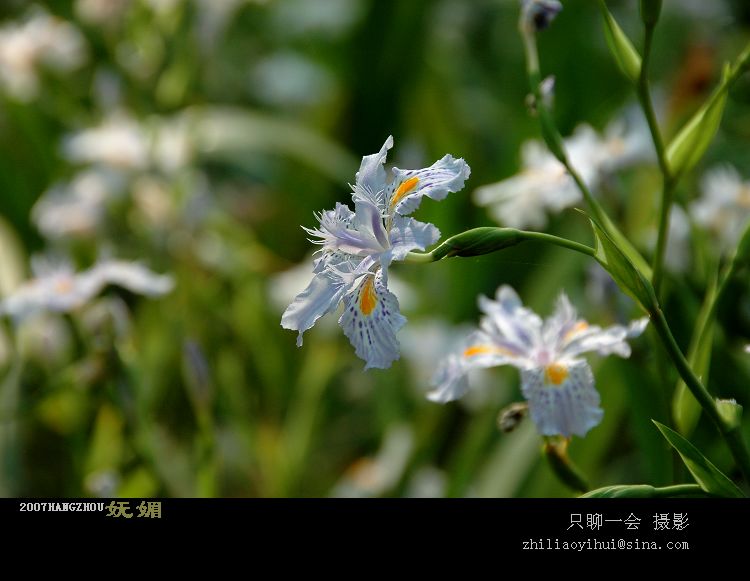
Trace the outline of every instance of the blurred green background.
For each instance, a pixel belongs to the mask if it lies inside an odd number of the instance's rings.
[[[473,171],[465,189],[438,204],[427,199],[416,218],[436,224],[445,237],[493,221],[471,201],[472,190],[518,172],[520,144],[538,134],[524,103],[527,89],[515,0],[95,0],[34,2],[4,0],[0,6],[0,38],[43,11],[74,26],[68,63],[34,60],[24,41],[0,42],[0,288],[5,295],[30,275],[30,256],[53,253],[85,269],[103,254],[140,261],[177,279],[171,295],[151,300],[113,289],[69,316],[47,315],[16,325],[6,320],[0,344],[0,492],[4,496],[250,497],[303,496],[569,496],[540,455],[541,440],[528,421],[508,435],[495,426],[499,409],[521,398],[515,369],[494,369],[466,401],[441,406],[425,400],[430,374],[454,339],[477,320],[476,296],[511,283],[529,306],[546,316],[563,288],[589,321],[604,325],[639,316],[631,303],[580,255],[528,244],[493,256],[393,267],[394,287],[409,322],[401,333],[402,357],[391,369],[366,372],[331,314],[306,335],[303,348],[295,348],[296,334],[279,327],[282,310],[309,279],[311,247],[299,225],[315,226],[313,213],[347,201],[360,156],[376,152],[390,133],[396,140],[388,164],[422,168],[446,153],[465,158]],[[676,376],[649,332],[635,343],[631,360],[592,358],[605,414],[603,423],[571,445],[570,454],[595,486],[624,483],[665,484],[690,480],[650,420],[671,424],[670,404]],[[735,57],[750,35],[750,13],[745,2],[666,2],[654,49],[653,78],[663,123],[672,134],[709,92],[725,60]],[[555,113],[564,135],[585,121],[600,130],[634,100],[608,53],[595,2],[569,0],[553,26],[539,37],[543,73],[556,76]],[[119,193],[108,198],[96,225],[63,237],[41,233],[31,211],[44,192],[70,184],[82,172],[102,169],[116,173]],[[735,281],[721,310],[709,387],[749,404],[750,363],[740,349],[750,335],[750,280]],[[659,176],[649,165],[616,175],[602,192],[603,202],[645,253],[655,227]],[[750,178],[750,82],[745,78],[732,91],[722,130],[700,169],[725,159]],[[698,257],[687,273],[673,276],[667,313],[685,347],[709,276]],[[113,119],[126,119],[146,141],[145,162],[119,141],[95,143],[90,154],[71,155],[73,135]],[[710,425],[702,419],[692,440],[723,470],[735,476],[730,456]],[[584,218],[568,210],[552,219],[547,230],[588,243],[591,235]],[[608,2],[623,28],[640,43],[637,1]],[[678,197],[685,202],[697,196],[697,177],[685,180]]]

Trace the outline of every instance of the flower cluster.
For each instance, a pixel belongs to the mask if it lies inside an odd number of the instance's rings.
[[[366,368],[388,368],[399,356],[399,344],[395,334],[407,320],[400,314],[397,297],[388,290],[388,268],[393,261],[403,260],[410,251],[425,249],[439,239],[440,233],[435,226],[406,217],[418,208],[423,197],[440,200],[462,188],[471,168],[462,160],[446,155],[429,167],[416,170],[393,169],[393,178],[388,184],[384,164],[393,140],[390,135],[378,153],[363,157],[353,188],[354,212],[345,204],[337,203],[335,209],[318,214],[319,227],[306,230],[321,247],[313,269],[313,281],[294,300],[284,312],[281,323],[284,328],[298,331],[298,346],[302,346],[302,336],[321,316],[334,311],[342,301],[345,309],[338,322],[360,358],[366,361]]]
[[[434,389],[428,396],[432,401],[445,402],[459,398],[465,394],[469,386],[467,375],[473,369],[509,365],[516,367],[521,371],[522,393],[529,403],[530,415],[539,432],[544,435],[583,436],[601,421],[603,415],[591,368],[586,360],[580,357],[583,353],[595,351],[601,355],[613,354],[629,358],[630,348],[626,340],[640,335],[649,320],[645,318],[634,321],[627,327],[617,325],[605,328],[590,325],[579,317],[564,293],[559,297],[556,309],[552,316],[543,321],[539,316],[523,306],[516,292],[508,286],[498,288],[495,301],[482,296],[478,302],[483,314],[479,329],[470,335],[461,353],[450,356],[437,372],[433,381]]]

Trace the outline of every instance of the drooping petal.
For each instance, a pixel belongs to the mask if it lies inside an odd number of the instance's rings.
[[[416,170],[402,170],[394,167],[394,179],[387,189],[387,213],[407,215],[416,210],[424,196],[437,200],[442,200],[450,193],[456,192],[462,189],[465,181],[470,175],[470,168],[463,159],[455,159],[450,155],[446,155],[431,166],[427,168]]]
[[[561,341],[561,353],[566,357],[575,357],[586,352],[594,351],[602,355],[614,354],[626,358],[630,356],[631,350],[626,340],[637,337],[643,332],[648,323],[648,318],[642,318],[632,322],[628,327],[616,325],[603,329],[597,326],[588,326],[585,322],[581,321],[567,331]]]
[[[282,315],[281,324],[283,328],[298,331],[297,347],[301,346],[303,342],[303,333],[312,327],[319,318],[336,309],[348,287],[343,281],[329,270],[324,271],[315,275],[309,285],[301,292],[295,298]]]
[[[481,319],[480,328],[489,336],[496,345],[503,347],[520,357],[531,356],[531,352],[539,342],[542,328],[542,321],[540,317],[522,305],[519,297],[511,287],[504,285],[497,290],[495,302],[483,296],[478,297],[479,307],[487,315]]]
[[[535,368],[522,371],[522,393],[529,402],[530,415],[541,435],[561,435],[567,437],[573,435],[584,436],[590,429],[599,424],[603,417],[603,410],[599,407],[600,397],[594,386],[594,378],[588,363],[582,360],[563,363],[554,363],[544,368]]]
[[[390,231],[390,242],[391,246],[390,257],[391,260],[403,260],[408,253],[413,250],[424,250],[439,240],[440,236],[440,231],[434,225],[418,221],[412,218],[406,217],[399,215],[394,215]]]
[[[434,388],[427,396],[430,400],[442,403],[456,399],[464,395],[468,388],[467,375],[473,369],[481,369],[495,367],[508,364],[520,367],[526,362],[523,356],[498,343],[491,337],[481,331],[477,331],[471,334],[461,352],[452,355],[441,364],[431,383]]]
[[[393,147],[393,137],[389,136],[378,153],[363,157],[359,170],[356,175],[353,197],[354,201],[361,200],[367,200],[374,204],[380,209],[384,209],[384,195],[386,188],[386,173],[383,166],[386,159],[388,150]]]
[[[383,273],[379,270],[375,275],[365,275],[355,291],[344,296],[344,312],[339,320],[339,324],[355,349],[356,354],[366,362],[365,368],[389,368],[391,363],[399,358],[399,344],[395,333],[406,323],[406,318],[400,314],[398,300],[386,287],[383,278]]]
[[[174,287],[174,280],[171,276],[156,274],[141,264],[137,263],[119,260],[106,260],[95,265],[92,269],[81,275],[83,286],[91,285],[93,295],[100,288],[108,284],[119,286],[132,292],[148,296],[158,296],[170,292]]]

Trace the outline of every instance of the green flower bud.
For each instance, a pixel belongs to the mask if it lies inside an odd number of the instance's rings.
[[[709,99],[692,117],[668,145],[666,155],[668,163],[673,175],[678,176],[692,168],[701,158],[716,134],[721,121],[727,97],[727,91],[723,85],[728,81],[729,68],[725,67],[722,84]]]
[[[490,253],[519,244],[524,239],[520,230],[510,228],[480,227],[459,234],[448,239],[430,253],[435,261],[448,257],[471,257]]]
[[[638,82],[641,69],[641,57],[606,7],[605,2],[600,3],[605,26],[605,35],[607,43],[619,67],[625,76],[633,82]]]

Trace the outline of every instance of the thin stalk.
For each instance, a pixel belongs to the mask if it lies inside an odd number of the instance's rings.
[[[653,272],[652,281],[656,295],[660,296],[663,277],[664,260],[669,233],[669,224],[676,182],[672,175],[667,158],[663,138],[656,117],[651,97],[648,77],[654,29],[654,25],[646,26],[641,69],[637,86],[637,95],[645,116],[656,152],[658,163],[662,176],[663,183],[659,218],[658,237],[652,268]]]
[[[664,263],[669,234],[671,210],[674,197],[674,191],[676,182],[670,177],[664,176],[663,188],[660,208],[658,234],[657,243],[653,259],[652,270],[652,282],[657,297],[661,297],[661,290],[664,274]]]

